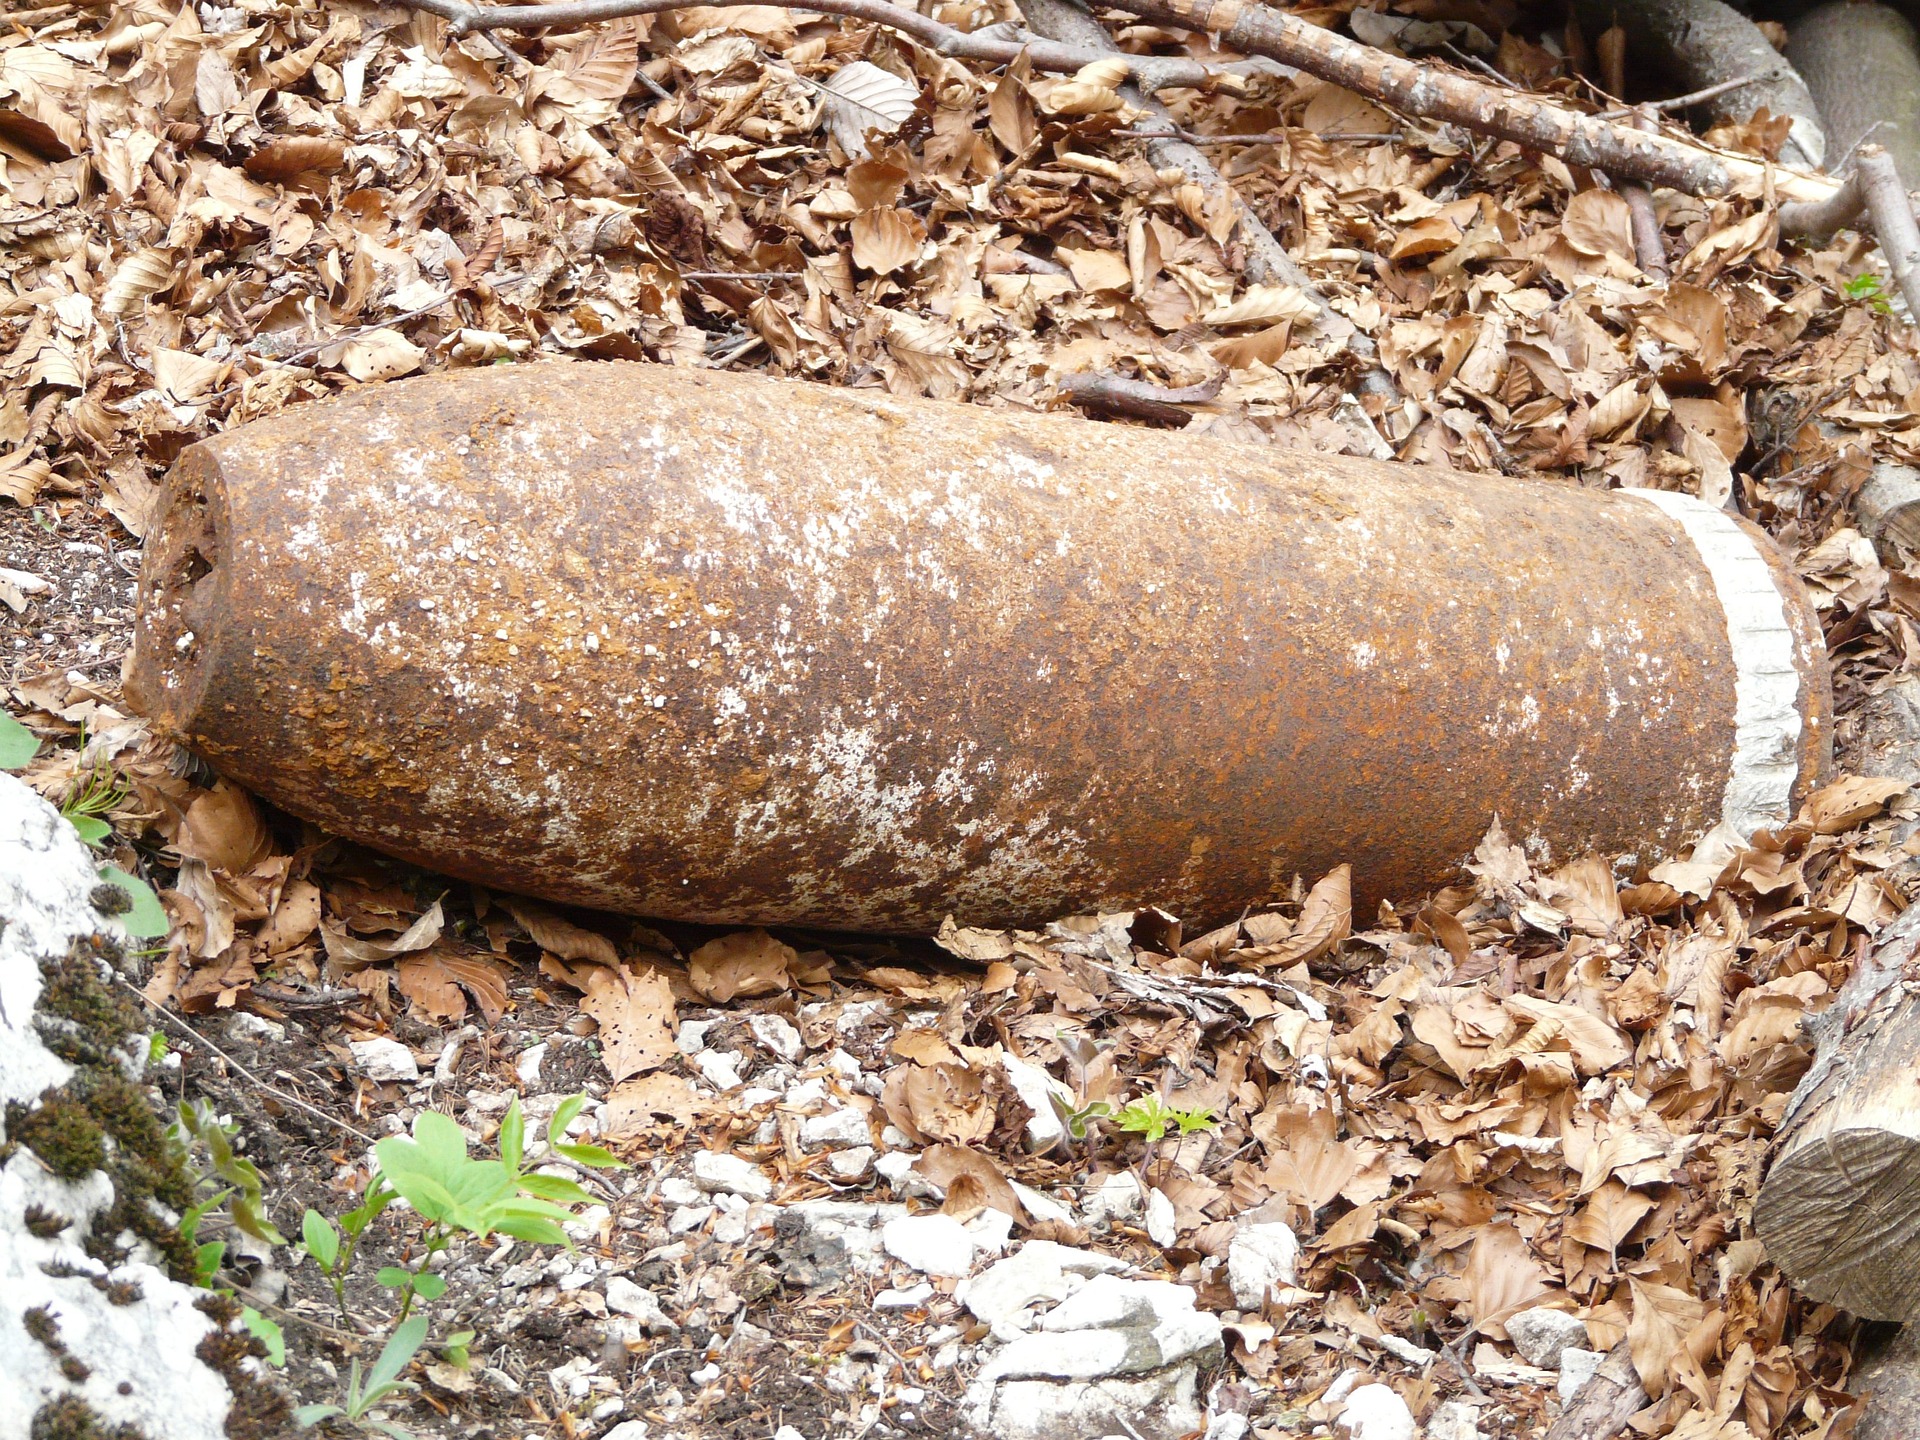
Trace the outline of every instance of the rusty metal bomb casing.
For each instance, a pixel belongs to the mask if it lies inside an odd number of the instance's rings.
[[[192,447],[177,461],[146,557],[128,692],[161,730],[283,808],[393,855],[500,888],[653,917],[907,932],[1159,902],[1196,923],[1228,917],[1346,860],[1361,905],[1443,882],[1496,815],[1549,856],[1668,854],[1723,818],[1743,831],[1786,814],[1826,765],[1831,701],[1821,637],[1805,593],[1754,527],[1689,498],[1472,475],[760,378],[632,364],[553,363],[407,380],[295,408]]]

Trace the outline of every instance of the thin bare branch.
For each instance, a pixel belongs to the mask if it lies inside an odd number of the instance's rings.
[[[868,21],[902,34],[944,57],[1008,65],[1025,50],[1035,70],[1069,74],[1108,56],[1110,52],[1035,38],[964,32],[885,0],[778,0],[784,7]],[[554,4],[475,6],[460,0],[403,0],[409,7],[444,18],[455,35],[504,29],[571,28],[613,19],[685,9],[691,0],[562,0]],[[1178,58],[1122,56],[1130,62],[1135,80],[1150,90],[1173,88],[1211,89],[1238,85],[1247,74],[1272,70],[1269,64],[1210,65]]]
[[[1920,225],[1916,224],[1913,206],[1890,153],[1879,145],[1865,145],[1857,152],[1856,172],[1869,216],[1895,282],[1906,301],[1909,315],[1920,323]]]
[[[1447,121],[1628,180],[1671,187],[1694,195],[1762,194],[1770,183],[1776,196],[1793,200],[1824,200],[1839,182],[1662,135],[1646,134],[1533,97],[1503,90],[1432,65],[1390,55],[1253,0],[1113,0],[1117,8],[1147,20],[1206,31],[1243,53],[1265,56],[1381,102],[1405,114]]]

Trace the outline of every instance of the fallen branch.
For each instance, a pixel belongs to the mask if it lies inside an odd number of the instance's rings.
[[[1649,1400],[1636,1372],[1627,1342],[1622,1340],[1609,1354],[1567,1405],[1546,1434],[1546,1440],[1611,1440]]]
[[[1790,122],[1780,156],[1789,166],[1817,167],[1827,159],[1827,137],[1814,99],[1800,73],[1771,43],[1752,20],[1724,0],[1576,0],[1573,10],[1593,35],[1614,24],[1623,27],[1635,71],[1660,73],[1677,88],[1690,91],[1715,122],[1743,123],[1763,109]]]
[[[1080,408],[1102,414],[1118,415],[1183,426],[1193,417],[1188,407],[1214,400],[1222,387],[1221,375],[1199,384],[1174,389],[1101,371],[1092,371],[1063,376],[1057,384],[1058,394]]]
[[[1863,206],[1858,171],[1849,173],[1831,196],[1819,201],[1782,204],[1778,211],[1778,223],[1782,237],[1822,239],[1853,223],[1861,213]]]
[[[987,30],[970,34],[883,0],[774,0],[781,7],[878,23],[945,57],[997,65],[1010,64],[1024,52],[1035,70],[1069,74],[1113,55],[1112,51]],[[555,4],[476,6],[461,0],[401,0],[404,5],[446,19],[453,34],[574,27],[630,16],[662,13],[687,8],[692,0],[565,0]],[[1269,62],[1208,64],[1186,59],[1121,55],[1129,63],[1133,79],[1149,91],[1174,88],[1209,90],[1239,87],[1249,75],[1273,72]]]
[[[1639,266],[1650,278],[1662,282],[1670,279],[1671,271],[1666,258],[1664,239],[1651,193],[1645,186],[1624,182],[1619,189],[1629,208],[1632,238]],[[1650,114],[1640,113],[1632,119],[1636,129],[1652,131],[1656,124]]]
[[[1371,48],[1253,0],[1115,0],[1116,8],[1151,21],[1205,31],[1244,53],[1265,56],[1412,115],[1449,122],[1627,180],[1708,196],[1773,193],[1784,200],[1815,201],[1830,197],[1839,182],[1657,134],[1644,133]]]
[[[1865,206],[1893,278],[1907,304],[1909,316],[1920,324],[1920,225],[1916,225],[1913,208],[1892,155],[1879,145],[1863,145],[1857,153],[1856,170]]]

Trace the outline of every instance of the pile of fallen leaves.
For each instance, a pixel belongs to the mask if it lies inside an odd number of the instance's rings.
[[[1341,873],[1198,939],[1157,911],[1066,920],[1031,935],[948,928],[949,971],[859,946],[749,934],[698,936],[549,910],[401,869],[285,820],[156,743],[116,708],[126,578],[103,559],[102,601],[41,626],[32,556],[108,552],[143,533],[157,475],[192,440],[291,403],[420,371],[552,355],[733,366],[1008,406],[1052,406],[1062,377],[1095,369],[1206,395],[1181,405],[1195,431],[1593,483],[1663,485],[1731,503],[1779,537],[1822,606],[1844,712],[1912,663],[1920,594],[1903,553],[1882,559],[1851,521],[1871,461],[1915,459],[1920,362],[1863,271],[1864,241],[1782,254],[1766,209],[1657,193],[1675,280],[1655,285],[1636,268],[1626,201],[1586,171],[1388,113],[1304,76],[1168,97],[1176,121],[1207,137],[1260,136],[1207,151],[1376,354],[1392,385],[1356,386],[1361,361],[1308,329],[1300,291],[1246,282],[1230,216],[1183,175],[1150,168],[1110,66],[1072,79],[955,63],[874,27],[763,6],[701,8],[491,44],[405,10],[363,3],[53,4],[10,15],[0,65],[0,502],[31,508],[50,545],[7,509],[0,601],[22,615],[7,684],[30,724],[69,740],[27,777],[55,799],[105,785],[120,863],[156,877],[175,921],[147,994],[184,1010],[316,1016],[362,1111],[383,1095],[345,1065],[347,1041],[382,1034],[403,1012],[432,1025],[500,1018],[523,969],[599,1038],[618,1136],[631,1146],[720,1145],[754,1127],[674,1045],[675,1022],[700,1009],[809,1011],[810,1046],[861,1005],[898,1022],[872,1056],[881,1094],[848,1093],[917,1143],[957,1210],[1133,1168],[1173,1207],[1166,1265],[1222,1309],[1228,1219],[1264,1209],[1307,1241],[1297,1295],[1235,1325],[1234,1364],[1290,1396],[1303,1423],[1336,1371],[1359,1356],[1424,1412],[1462,1374],[1513,1366],[1504,1399],[1521,1429],[1542,1418],[1546,1390],[1499,1351],[1503,1315],[1563,1296],[1601,1350],[1624,1337],[1658,1407],[1646,1433],[1706,1437],[1840,1434],[1850,1321],[1792,1297],[1747,1224],[1773,1124],[1809,1055],[1803,1027],[1903,900],[1904,820],[1871,817],[1900,787],[1843,780],[1780,830],[1620,884],[1600,857],[1540,871],[1495,829],[1461,885],[1353,924]],[[1045,1067],[1080,1116],[1149,1095],[1215,1123],[1149,1144],[1104,1127],[1037,1155],[1007,1060]],[[1525,32],[1505,6],[1466,0],[1445,8],[1517,83],[1582,97],[1552,29]],[[790,1199],[829,1189],[792,1137],[771,1157]],[[1453,1361],[1422,1372],[1376,1345],[1383,1335],[1444,1349]],[[939,3],[938,18],[965,29],[1014,17],[1012,7]],[[1134,25],[1120,43],[1169,53],[1198,42]],[[1367,26],[1374,44],[1409,44],[1422,27]]]
[[[1460,884],[1355,929],[1344,866],[1282,904],[1194,938],[1159,910],[1066,919],[1034,934],[944,926],[945,967],[865,941],[798,946],[761,930],[676,939],[640,922],[574,916],[397,866],[263,812],[238,788],[177,775],[171,750],[128,731],[40,759],[27,777],[56,796],[107,765],[125,788],[116,826],[176,876],[164,897],[177,920],[146,993],[192,1013],[239,1007],[271,1019],[317,1018],[357,1114],[397,1101],[349,1065],[349,1043],[386,1034],[402,1013],[433,1026],[501,1018],[517,975],[541,1002],[577,995],[580,1032],[598,1036],[608,1142],[633,1154],[742,1143],[769,1113],[780,1122],[778,1147],[757,1152],[784,1202],[845,1192],[772,1099],[748,1108],[675,1041],[681,1020],[767,1013],[797,1019],[809,1049],[849,1048],[878,1085],[836,1084],[842,1102],[905,1134],[953,1214],[1003,1209],[1031,1236],[1086,1244],[1074,1222],[1030,1214],[1013,1185],[1081,1193],[1126,1170],[1164,1198],[1171,1232],[1117,1231],[1223,1312],[1235,1309],[1224,1261],[1237,1218],[1285,1219],[1304,1242],[1297,1289],[1230,1322],[1233,1363],[1309,1421],[1316,1395],[1356,1360],[1396,1386],[1418,1416],[1477,1375],[1521,1432],[1545,1422],[1552,1377],[1506,1355],[1502,1318],[1543,1302],[1573,1309],[1600,1350],[1624,1340],[1656,1405],[1644,1433],[1707,1437],[1839,1434],[1853,1321],[1795,1297],[1751,1236],[1750,1213],[1774,1124],[1811,1053],[1804,1029],[1903,899],[1886,874],[1906,862],[1914,808],[1903,782],[1845,778],[1814,794],[1795,820],[1715,859],[1672,862],[1625,884],[1596,856],[1542,870],[1495,823]],[[1135,1102],[1204,1117],[1195,1132],[1147,1140],[1100,1120]],[[1034,1066],[1045,1070],[1067,1141],[1033,1154]]]

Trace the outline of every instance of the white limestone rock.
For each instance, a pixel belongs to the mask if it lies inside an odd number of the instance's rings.
[[[415,1084],[421,1079],[421,1072],[411,1050],[404,1044],[390,1037],[377,1037],[347,1043],[356,1066],[367,1079],[380,1083]]]
[[[1299,1243],[1292,1230],[1284,1222],[1270,1221],[1243,1225],[1228,1244],[1228,1278],[1237,1305],[1243,1310],[1257,1311],[1267,1302],[1275,1286],[1292,1286],[1296,1284]]]
[[[956,1278],[968,1275],[973,1266],[974,1244],[965,1227],[949,1214],[903,1215],[882,1226],[881,1242],[887,1253],[915,1271],[929,1275]]]
[[[977,1432],[1001,1440],[1084,1440],[1088,1437],[1135,1434],[1146,1437],[1175,1437],[1203,1429],[1206,1420],[1197,1398],[1197,1368],[1189,1362],[1144,1375],[1064,1382],[1043,1379],[991,1381],[977,1379],[969,1388],[964,1401],[964,1416]]]
[[[1416,1422],[1407,1404],[1390,1386],[1376,1383],[1358,1387],[1347,1398],[1345,1407],[1335,1423],[1352,1440],[1415,1440]]]
[[[0,1437],[26,1437],[44,1405],[71,1396],[90,1409],[103,1428],[125,1424],[152,1440],[198,1440],[222,1434],[233,1397],[226,1379],[194,1354],[215,1323],[194,1307],[206,1293],[176,1282],[139,1254],[111,1266],[86,1254],[92,1221],[115,1201],[112,1179],[98,1170],[72,1183],[59,1179],[23,1147],[0,1170],[0,1394]],[[0,1102],[36,1103],[43,1092],[73,1078],[73,1068],[43,1045],[38,1029],[42,959],[68,956],[76,938],[99,935],[124,944],[128,937],[120,923],[95,909],[92,898],[99,881],[93,854],[52,807],[12,775],[0,774],[0,1032]],[[35,1208],[68,1223],[50,1236],[28,1230],[25,1214]],[[24,1316],[43,1310],[56,1349],[29,1334]],[[87,1368],[84,1380],[67,1379],[61,1361],[69,1357]],[[128,1304],[113,1304],[95,1280],[109,1282]]]
[[[1605,1358],[1604,1353],[1580,1347],[1569,1346],[1559,1354],[1558,1396],[1563,1404],[1570,1403],[1597,1371]]]
[[[608,1308],[617,1314],[634,1321],[649,1334],[665,1334],[677,1330],[679,1326],[665,1313],[656,1294],[624,1276],[615,1275],[608,1279],[605,1291]]]
[[[1516,1351],[1527,1363],[1547,1369],[1559,1369],[1563,1352],[1571,1348],[1585,1348],[1588,1338],[1585,1322],[1565,1311],[1549,1307],[1534,1307],[1519,1312],[1507,1318],[1504,1325]]]
[[[771,1180],[759,1166],[737,1155],[702,1150],[695,1154],[692,1166],[694,1181],[703,1192],[710,1194],[735,1194],[750,1200],[764,1201],[771,1198],[773,1188]]]

